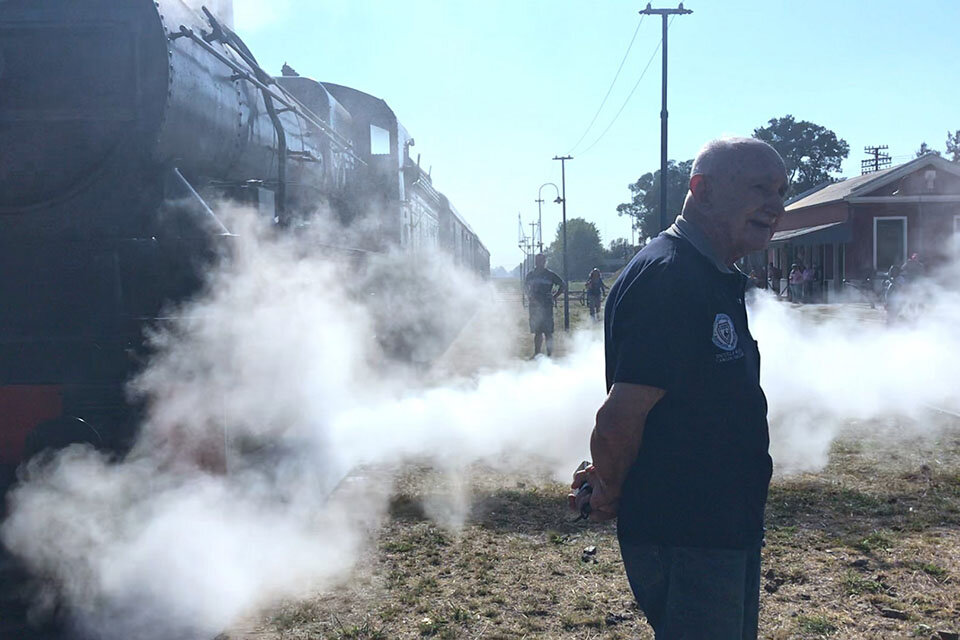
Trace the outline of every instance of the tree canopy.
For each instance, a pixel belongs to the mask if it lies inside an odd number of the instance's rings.
[[[633,227],[638,230],[641,244],[648,238],[656,236],[661,230],[659,226],[659,204],[660,170],[642,175],[635,183],[627,185],[632,195],[631,201],[617,206],[618,215],[627,215],[633,218]],[[668,182],[667,209],[673,215],[680,215],[687,191],[693,159],[678,163],[674,160],[669,160],[667,168]]]
[[[789,195],[799,194],[825,182],[834,182],[838,179],[830,174],[841,171],[841,163],[849,154],[849,145],[832,131],[820,125],[807,121],[797,121],[789,114],[783,117],[769,120],[768,125],[754,130],[753,136],[773,146],[783,158],[790,181]]]
[[[946,154],[950,156],[951,161],[956,162],[960,162],[960,130],[957,130],[952,133],[948,130],[945,148],[946,148]]]
[[[569,218],[567,222],[567,242],[568,278],[573,281],[585,279],[593,268],[600,266],[604,255],[599,232],[595,224],[582,218]],[[555,239],[547,251],[551,264],[562,266],[563,250],[563,227],[562,223],[558,225]]]
[[[916,153],[916,157],[919,158],[928,153],[932,153],[938,156],[941,155],[939,151],[931,148],[924,140]]]
[[[618,261],[625,263],[634,256],[635,250],[628,239],[624,238],[617,238],[610,241],[608,248],[605,252],[605,256],[609,259]]]

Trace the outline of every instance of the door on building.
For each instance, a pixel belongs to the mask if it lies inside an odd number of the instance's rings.
[[[906,261],[907,245],[907,218],[903,216],[892,216],[874,218],[874,268],[876,272],[887,272],[892,265],[900,266]]]

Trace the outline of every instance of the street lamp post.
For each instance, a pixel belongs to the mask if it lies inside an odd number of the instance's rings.
[[[564,330],[569,331],[570,324],[569,317],[569,287],[568,276],[567,253],[567,236],[566,213],[566,206],[567,200],[565,194],[565,161],[574,159],[568,155],[566,156],[556,156],[552,159],[561,161],[562,172],[561,195],[563,213],[562,226],[563,248],[563,269],[564,291]]]
[[[542,198],[542,189],[546,186],[551,186],[557,191],[557,197],[554,202],[560,204],[562,201],[559,188],[553,183],[548,182],[541,185],[538,191],[538,197],[536,201],[538,204],[538,218],[539,240],[539,252],[543,254],[542,229],[542,204],[544,201]]]

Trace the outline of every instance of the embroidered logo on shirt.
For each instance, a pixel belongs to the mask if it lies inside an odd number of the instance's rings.
[[[729,352],[736,349],[738,342],[738,338],[732,319],[726,314],[720,313],[716,315],[713,325],[713,333],[712,340],[715,345],[721,349]]]

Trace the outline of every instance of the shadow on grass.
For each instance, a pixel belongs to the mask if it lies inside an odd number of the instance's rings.
[[[865,482],[863,488],[841,487],[827,480],[813,479],[779,481],[771,487],[766,516],[767,526],[771,528],[792,527],[803,529],[818,529],[836,537],[868,535],[872,532],[883,530],[915,532],[937,527],[960,527],[960,476],[946,474],[925,477],[905,478],[906,482],[895,482],[888,478],[878,477],[872,482]]]
[[[943,474],[916,478],[900,477],[893,483],[890,478],[880,477],[857,488],[842,487],[826,479],[812,478],[777,481],[771,486],[766,515],[766,526],[772,530],[819,530],[834,538],[861,539],[876,531],[917,532],[932,528],[960,528],[960,475]],[[528,534],[541,534],[547,532],[572,533],[586,529],[599,530],[615,528],[611,522],[604,524],[573,522],[574,516],[567,509],[565,488],[558,486],[503,489],[474,496],[467,523],[492,530]],[[391,499],[390,514],[395,521],[420,521],[428,519],[419,498],[403,495]]]
[[[558,486],[555,491],[537,488],[533,489],[519,489],[499,490],[476,498],[469,522],[488,529],[528,534],[540,534],[546,532],[571,533],[589,528],[594,529],[601,527],[612,529],[614,525],[609,523],[604,524],[573,522],[576,515],[569,511],[567,505],[566,490]]]

